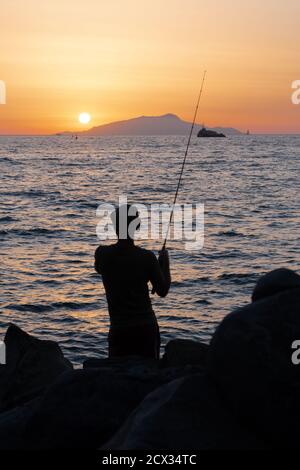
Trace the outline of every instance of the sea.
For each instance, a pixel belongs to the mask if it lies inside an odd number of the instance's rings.
[[[147,204],[172,203],[187,140],[185,136],[81,137],[77,140],[69,136],[0,137],[0,257],[0,336],[2,340],[9,324],[13,323],[41,339],[50,339],[59,343],[65,355],[78,367],[88,358],[107,356],[107,335],[109,324],[105,294],[101,280],[94,270],[94,252],[100,242],[95,234],[98,221],[96,210],[100,204],[117,202],[120,195],[126,195],[131,202]],[[218,139],[192,139],[178,198],[180,204],[205,204],[204,246],[196,250],[187,250],[184,240],[168,241],[173,282],[168,296],[163,299],[153,296],[153,306],[161,328],[162,346],[171,339],[182,338],[209,342],[216,328],[229,312],[250,302],[252,291],[259,277],[273,269],[286,266],[299,272],[300,194],[300,136],[262,135],[241,135]],[[161,247],[161,240],[141,240],[139,245],[158,251]]]

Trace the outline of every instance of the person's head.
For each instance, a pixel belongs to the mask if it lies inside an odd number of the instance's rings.
[[[140,226],[140,222],[139,213],[137,209],[134,205],[129,204],[125,204],[116,208],[115,211],[111,214],[111,218],[116,232],[118,239],[134,240],[134,235],[136,231]]]

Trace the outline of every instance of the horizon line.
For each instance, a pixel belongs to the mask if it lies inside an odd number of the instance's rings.
[[[90,137],[103,137],[132,136],[136,137],[149,136],[158,136],[167,135],[174,136],[178,135],[183,136],[186,134],[176,134],[178,133],[170,134],[130,134],[92,135],[87,135],[87,133],[95,129],[136,120],[144,118],[156,119],[172,116],[183,123],[189,125],[193,125],[190,121],[182,119],[181,117],[173,112],[165,112],[165,113],[154,115],[153,114],[149,115],[142,114],[131,117],[108,122],[101,124],[95,124],[85,129],[69,130],[60,130],[42,133],[38,131],[33,133],[29,132],[21,133],[6,133],[2,134],[0,130],[0,136],[26,137],[27,136],[33,137],[40,136],[60,136],[72,134]],[[232,129],[238,131],[240,135],[246,135],[248,130],[250,131],[250,135],[295,135],[293,136],[300,135],[300,131],[284,131],[266,132],[264,131],[252,132],[250,127],[245,127],[246,130],[241,130],[233,125],[213,125],[211,126],[207,125],[203,122],[196,122],[195,125],[205,127],[208,129]]]
[[[32,133],[24,134],[1,134],[0,132],[0,137],[67,137],[71,134],[78,135],[88,131],[61,131],[63,132],[52,133],[30,134]],[[159,137],[168,136],[172,136],[185,137],[185,134],[125,134],[103,135],[85,135],[85,134],[80,137],[90,138],[94,138],[125,137],[152,137],[156,136]],[[227,136],[230,137],[238,137],[246,135],[248,137],[261,135],[276,136],[300,136],[300,132],[253,132],[248,135],[245,133],[240,131],[240,134]],[[213,126],[217,128],[224,126]]]

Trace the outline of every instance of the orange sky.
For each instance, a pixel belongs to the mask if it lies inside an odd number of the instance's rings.
[[[0,79],[7,83],[7,105],[0,105],[0,134],[51,133],[63,130],[78,130],[86,128],[78,123],[78,113],[88,111],[93,118],[89,127],[144,114],[155,115],[171,112],[191,121],[196,98],[204,69],[209,71],[198,120],[209,126],[233,126],[245,131],[248,127],[253,132],[300,132],[300,107],[291,103],[291,83],[300,77],[300,33],[300,0],[239,0],[220,0],[213,2],[201,0],[44,0],[2,0],[0,18]]]

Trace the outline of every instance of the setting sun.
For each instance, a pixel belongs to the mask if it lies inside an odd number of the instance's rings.
[[[83,124],[88,124],[90,122],[91,118],[91,117],[88,113],[84,112],[80,114],[79,113],[79,118],[78,118],[80,123]]]

